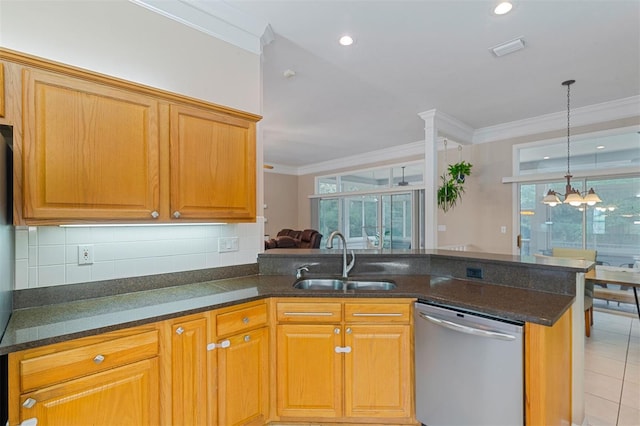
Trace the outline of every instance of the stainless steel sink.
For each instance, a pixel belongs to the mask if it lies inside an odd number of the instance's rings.
[[[297,289],[308,290],[343,290],[344,288],[345,281],[338,279],[312,278],[305,278],[296,282],[293,287]],[[379,281],[357,280],[346,280],[346,290],[381,291],[388,291],[396,288],[396,284],[390,281]]]
[[[347,290],[373,290],[388,291],[396,288],[397,287],[395,283],[387,281],[347,281]]]
[[[298,289],[309,290],[343,290],[343,281],[338,279],[329,279],[311,278],[299,280],[294,284],[294,288]]]

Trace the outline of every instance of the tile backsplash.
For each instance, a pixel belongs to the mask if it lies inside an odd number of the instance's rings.
[[[263,244],[263,221],[260,217],[257,223],[216,225],[147,226],[62,227],[52,226],[17,227],[15,231],[15,290],[148,275],[251,263],[255,263]],[[218,240],[225,237],[239,237],[239,251],[219,252]],[[92,245],[94,263],[78,265],[78,245]]]

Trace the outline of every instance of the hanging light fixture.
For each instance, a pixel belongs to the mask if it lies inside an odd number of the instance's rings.
[[[561,83],[562,85],[567,86],[567,173],[565,176],[567,182],[565,190],[564,201],[561,201],[558,195],[554,190],[550,189],[547,193],[542,202],[552,207],[558,204],[563,203],[573,206],[578,206],[585,204],[592,206],[602,201],[595,192],[593,188],[590,188],[583,198],[579,191],[571,186],[571,180],[572,176],[570,172],[570,87],[576,80],[568,80]]]

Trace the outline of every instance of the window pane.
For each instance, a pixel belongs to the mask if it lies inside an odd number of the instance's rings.
[[[319,202],[319,214],[318,218],[319,222],[318,229],[323,236],[321,243],[321,247],[323,247],[330,233],[336,230],[342,229],[340,225],[339,203],[340,199],[321,199]]]
[[[565,182],[560,181],[547,184],[521,184],[520,189],[520,227],[522,242],[521,255],[532,255],[537,254],[550,255],[552,247],[569,247],[582,248],[582,220],[583,212],[578,208],[564,204],[550,207],[540,202],[549,188],[554,189],[558,192],[564,192],[560,189],[565,187]],[[582,192],[582,182],[572,182],[572,186]]]
[[[389,188],[389,176],[390,172],[388,168],[365,171],[341,176],[341,191],[346,192],[364,191],[385,188]]]
[[[338,189],[337,181],[337,177],[324,177],[318,179],[318,184],[317,193],[320,194],[336,193]]]
[[[592,170],[635,166],[632,160],[640,157],[640,135],[634,131],[627,134],[594,137],[583,139],[572,138],[570,150],[570,167],[571,171],[584,170]],[[523,148],[519,149],[519,169],[521,175],[554,172],[565,172],[567,168],[567,147],[566,140],[550,144]]]
[[[596,207],[590,207],[587,211],[587,248],[597,249],[598,261],[613,266],[630,266],[640,257],[640,177],[630,177],[628,178],[587,180],[587,188],[593,188],[602,200]]]

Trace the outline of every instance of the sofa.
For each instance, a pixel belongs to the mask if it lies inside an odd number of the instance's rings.
[[[283,229],[277,233],[276,237],[265,241],[265,250],[277,248],[319,248],[322,236],[317,230],[311,229],[300,230]]]

